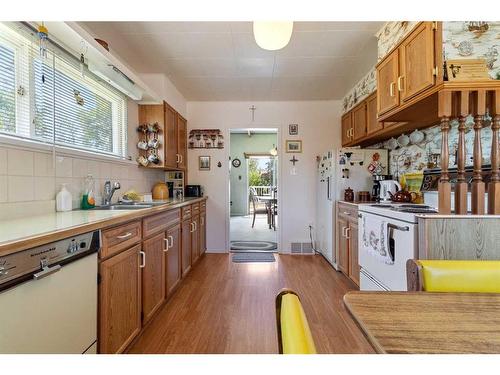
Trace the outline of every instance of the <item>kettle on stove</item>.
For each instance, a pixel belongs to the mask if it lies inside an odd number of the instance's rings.
[[[380,200],[384,202],[388,202],[392,201],[392,197],[397,191],[401,190],[401,186],[398,181],[392,180],[382,180],[384,181],[379,181],[380,187]]]

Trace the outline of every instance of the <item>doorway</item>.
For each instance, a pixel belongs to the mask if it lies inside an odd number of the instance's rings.
[[[277,142],[278,138],[277,129],[239,129],[230,131],[230,215],[229,219],[230,247],[231,252],[278,252],[278,208],[279,204],[278,197],[278,157]]]

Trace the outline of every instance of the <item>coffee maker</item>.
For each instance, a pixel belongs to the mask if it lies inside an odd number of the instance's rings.
[[[381,199],[380,192],[381,194],[381,186],[380,181],[388,180],[392,180],[392,175],[372,175],[373,184],[372,191],[372,200],[379,202]]]

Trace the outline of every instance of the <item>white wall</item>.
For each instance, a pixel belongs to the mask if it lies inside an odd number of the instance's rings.
[[[184,117],[188,116],[187,115],[186,100],[184,97],[164,74],[160,73],[141,73],[140,76],[142,80],[164,100],[172,107]]]
[[[207,246],[209,252],[226,252],[227,222],[229,210],[229,151],[227,145],[229,138],[229,128],[278,128],[280,139],[278,147],[280,162],[281,179],[280,184],[281,234],[281,252],[289,252],[291,242],[309,242],[308,223],[314,223],[316,206],[316,171],[317,167],[316,156],[329,149],[340,147],[340,119],[341,101],[308,101],[304,102],[187,102],[188,129],[203,128],[220,128],[226,141],[224,150],[188,150],[189,184],[203,184],[208,199],[207,218]],[[290,175],[292,165],[288,160],[294,155],[284,153],[285,139],[301,139],[303,143],[303,154],[295,154],[299,161],[296,165],[297,175]],[[198,171],[198,155],[212,155],[212,171]],[[299,124],[299,136],[288,136],[288,126],[291,122]],[[251,113],[249,109],[252,105],[256,105],[255,122],[251,122]],[[216,167],[220,160],[222,168]]]

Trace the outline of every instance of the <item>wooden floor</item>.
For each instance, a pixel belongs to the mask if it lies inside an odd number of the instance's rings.
[[[348,279],[336,271],[319,255],[313,256],[276,255],[277,261],[273,263],[232,263],[229,254],[206,254],[193,269],[172,298],[161,310],[139,338],[127,352],[132,353],[277,353],[276,327],[274,297],[284,287],[298,291],[319,353],[374,353],[372,348],[348,313],[342,301],[343,294],[355,287]]]

